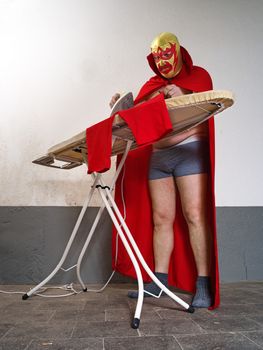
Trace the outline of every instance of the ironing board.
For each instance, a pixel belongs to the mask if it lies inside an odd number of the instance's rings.
[[[41,282],[24,295],[21,299],[25,300],[29,297],[34,294],[52,278],[61,268],[67,256],[78,231],[80,224],[94,194],[97,190],[103,202],[100,208],[86,239],[79,256],[76,266],[76,270],[78,279],[83,291],[88,291],[81,277],[80,270],[81,263],[105,207],[109,214],[121,240],[130,258],[135,269],[138,283],[138,298],[134,317],[131,326],[135,329],[139,327],[144,295],[144,289],[142,276],[139,264],[143,267],[149,276],[161,289],[160,296],[162,291],[179,304],[190,313],[194,312],[194,308],[175,295],[158,280],[146,263],[127,225],[114,200],[112,193],[114,186],[123,167],[126,159],[129,152],[138,147],[135,139],[127,124],[120,117],[117,112],[112,125],[112,156],[122,154],[122,158],[117,168],[110,185],[106,185],[103,178],[103,174],[95,172],[91,174],[93,181],[92,185],[62,256],[58,264],[50,274]],[[166,99],[165,101],[173,128],[171,132],[164,137],[167,138],[189,130],[213,116],[221,112],[232,105],[234,101],[233,94],[228,91],[211,91],[197,93]],[[33,163],[55,168],[59,168],[64,170],[68,170],[86,163],[88,150],[86,144],[86,130],[69,139],[52,147],[48,150],[47,154],[33,161]],[[133,98],[130,92],[125,97],[128,101]],[[59,161],[60,165],[55,162]]]

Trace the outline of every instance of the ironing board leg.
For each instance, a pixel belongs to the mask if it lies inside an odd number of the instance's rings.
[[[97,215],[90,230],[86,241],[82,249],[77,262],[77,269],[76,267],[77,275],[78,279],[82,287],[83,291],[87,291],[87,288],[84,283],[81,277],[80,272],[80,266],[85,253],[88,246],[94,233],[100,219],[104,210],[105,206],[103,206],[105,205],[101,206]]]
[[[100,177],[100,174],[96,176],[96,177],[93,185],[83,206],[73,230],[65,249],[63,254],[58,264],[55,268],[45,279],[32,289],[21,297],[23,298],[21,299],[25,300],[33,294],[43,286],[52,278],[53,278],[56,273],[58,272],[65,260],[71,247],[77,233],[82,220],[89,204],[96,188],[96,184],[97,184]]]
[[[105,195],[105,194],[101,188],[98,188],[99,192],[108,212],[116,228],[125,248],[132,262],[135,269],[138,283],[138,288],[139,290],[138,295],[138,299],[135,312],[134,318],[132,322],[131,327],[136,329],[139,327],[141,311],[142,309],[144,293],[143,292],[143,281],[141,271],[137,261],[132,250],[131,249],[129,243],[128,243],[120,225],[119,224],[117,219]],[[107,193],[107,196],[110,191],[106,189]],[[125,231],[127,234],[126,230]]]

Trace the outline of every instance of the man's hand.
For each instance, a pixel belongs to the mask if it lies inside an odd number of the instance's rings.
[[[112,108],[116,102],[120,97],[121,95],[119,93],[115,93],[112,97],[110,103],[109,104],[110,108]]]
[[[159,91],[164,93],[165,98],[169,98],[179,96],[184,94],[184,93],[181,88],[176,86],[176,85],[173,84],[165,86],[162,90],[161,88]]]

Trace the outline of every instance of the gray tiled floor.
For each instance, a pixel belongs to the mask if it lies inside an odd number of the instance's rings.
[[[198,310],[193,314],[187,313],[170,299],[166,297],[159,299],[145,298],[140,327],[137,331],[130,327],[136,302],[127,298],[127,292],[131,286],[127,284],[113,284],[107,287],[103,293],[83,293],[63,298],[43,298],[39,296],[34,296],[22,302],[21,294],[0,294],[0,349],[12,350],[59,349],[119,350],[123,349],[163,350],[177,349],[179,350],[234,349],[238,350],[263,349],[263,282],[243,282],[243,283],[221,284],[221,307],[214,311]],[[0,290],[25,292],[29,290],[29,286],[0,286]],[[186,301],[190,301],[191,295],[176,293]],[[56,293],[65,293],[60,290],[50,290],[45,294]]]

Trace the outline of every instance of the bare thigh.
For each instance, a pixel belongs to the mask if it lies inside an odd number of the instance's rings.
[[[208,176],[206,173],[205,173],[197,174],[185,176],[180,177],[176,178],[176,182],[180,195],[181,202],[184,215],[187,221],[190,223],[197,220],[205,220],[206,215],[207,201]]]
[[[176,195],[174,179],[173,177],[168,177],[149,181],[149,184],[152,201],[153,216],[154,226],[153,245],[155,265],[155,272],[168,273],[170,257],[174,246],[174,238],[173,223],[174,225],[176,203],[175,198]]]
[[[152,204],[153,215],[153,219],[154,223],[158,225],[161,221],[173,222],[175,218],[176,202],[176,192],[175,185],[173,177],[168,177],[149,181],[149,186]]]

